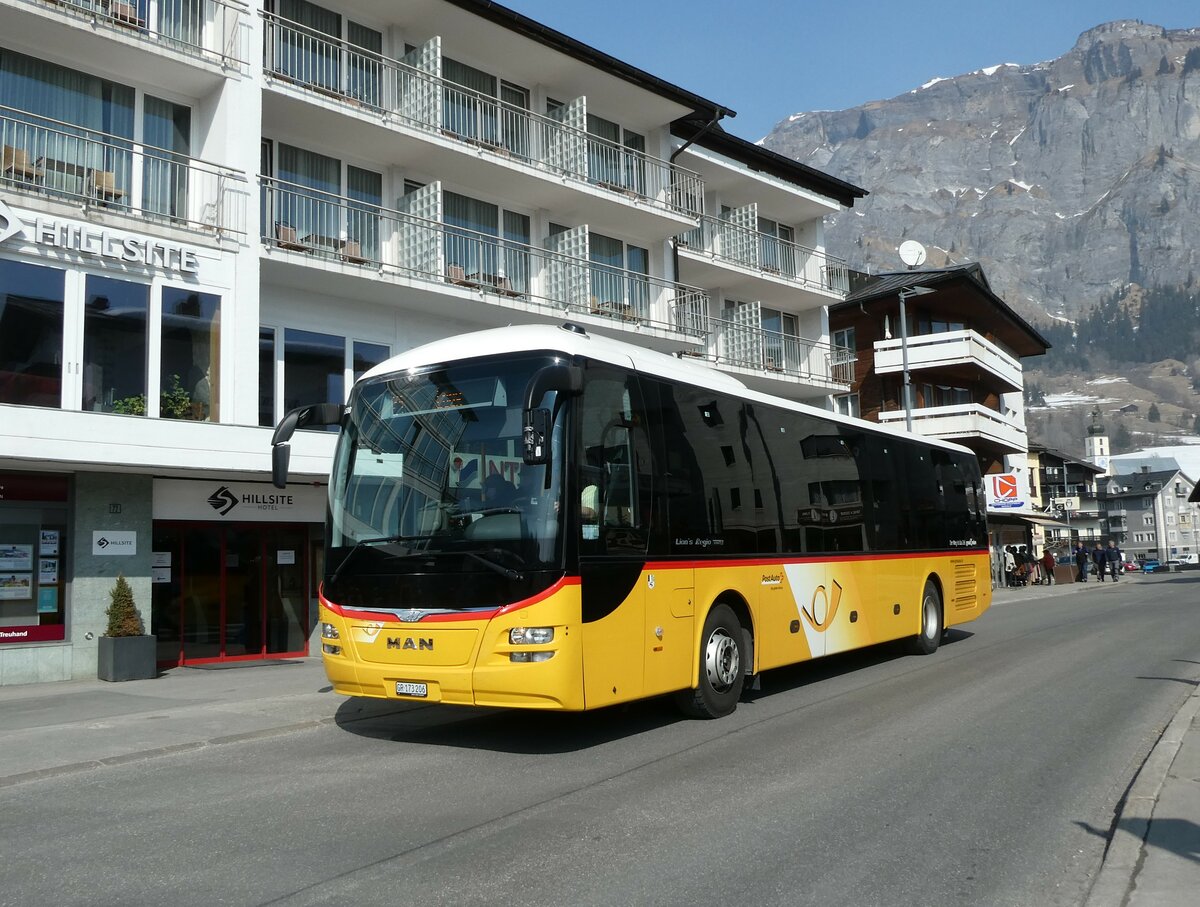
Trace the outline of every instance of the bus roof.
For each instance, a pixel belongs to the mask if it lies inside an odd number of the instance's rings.
[[[743,399],[806,413],[860,429],[865,429],[974,455],[968,448],[951,442],[912,434],[901,428],[855,418],[796,401],[755,391],[734,377],[709,367],[618,340],[590,333],[578,325],[568,323],[559,326],[545,325],[508,326],[444,338],[416,347],[390,358],[369,370],[359,379],[359,383],[374,380],[391,373],[489,356],[535,352],[558,352],[633,369],[637,372],[733,395]]]

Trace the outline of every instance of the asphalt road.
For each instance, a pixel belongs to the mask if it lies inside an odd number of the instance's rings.
[[[1009,599],[952,637],[934,657],[908,657],[886,647],[771,674],[732,717],[713,722],[681,720],[664,701],[576,717],[418,707],[371,720],[350,720],[279,736],[0,788],[0,904],[540,904],[1079,905],[1099,867],[1116,805],[1161,731],[1200,678],[1200,576],[1155,576],[1038,600]]]

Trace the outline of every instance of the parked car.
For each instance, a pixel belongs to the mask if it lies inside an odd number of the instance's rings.
[[[1153,573],[1160,565],[1158,559],[1147,559],[1142,562],[1142,568],[1143,573]]]
[[[1135,561],[1127,561],[1122,565],[1124,572],[1138,572],[1141,568],[1140,564]]]

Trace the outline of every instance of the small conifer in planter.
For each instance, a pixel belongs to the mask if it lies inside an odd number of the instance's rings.
[[[156,673],[156,638],[145,634],[143,622],[135,602],[132,590],[123,575],[119,575],[110,593],[111,604],[106,611],[108,622],[105,634],[99,638],[98,677],[103,680],[116,681],[153,678]]]

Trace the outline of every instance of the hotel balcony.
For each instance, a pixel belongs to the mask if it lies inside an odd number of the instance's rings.
[[[998,393],[1016,392],[1022,389],[1022,368],[1019,361],[973,330],[961,330],[941,333],[911,336],[907,340],[908,369],[912,372],[928,369],[936,369],[948,379],[960,378],[963,382],[981,379],[989,389]],[[903,369],[903,354],[900,337],[874,343],[876,373],[901,373]]]
[[[32,47],[53,47],[69,45],[72,63],[84,69],[111,71],[117,58],[119,70],[152,85],[195,95],[198,76],[205,90],[218,84],[229,71],[244,70],[249,61],[249,10],[244,4],[230,0],[0,0],[0,22],[11,21],[10,32]],[[64,25],[72,29],[69,37],[61,31]]]
[[[31,114],[0,105],[0,144],[3,153],[0,186],[20,194],[31,205],[55,200],[98,213],[108,213],[219,236],[230,235],[240,238],[246,234],[246,209],[247,181],[242,173],[170,151]]]
[[[792,311],[818,308],[844,298],[848,290],[848,270],[845,262],[819,251],[764,233],[735,221],[703,215],[698,226],[676,238],[682,269],[691,280],[706,286],[721,286],[730,297],[755,299],[767,305]]]
[[[264,69],[269,93],[264,99],[264,133],[293,134],[300,122],[314,135],[333,135],[365,159],[400,161],[417,171],[438,172],[446,181],[468,186],[503,185],[505,193],[527,207],[546,209],[604,232],[637,236],[668,236],[697,223],[704,193],[701,177],[670,162],[586,132],[586,100],[580,96],[551,115],[540,115],[438,77],[438,42],[414,50],[400,62],[310,30],[265,12]]]
[[[1014,419],[980,404],[965,404],[912,409],[913,432],[924,436],[957,442],[973,448],[981,446],[1011,454],[1026,452],[1028,448],[1027,433],[1024,427]],[[881,423],[904,427],[906,419],[904,410],[880,412],[879,419]]]
[[[574,255],[447,224],[441,220],[371,204],[263,177],[262,208],[263,275],[271,282],[327,293],[434,311],[484,326],[572,319],[596,331],[626,338],[635,333],[639,344],[666,351],[703,348],[709,297],[703,290],[588,260],[585,226],[550,239],[583,253]],[[421,196],[435,206],[441,188],[435,183],[405,199]],[[414,292],[397,295],[397,284]]]
[[[848,391],[853,379],[854,352],[824,343],[750,325],[710,317],[706,321],[707,343],[703,351],[685,352],[684,356],[705,358],[721,370],[736,375],[749,386],[768,393],[795,398],[815,397]]]

